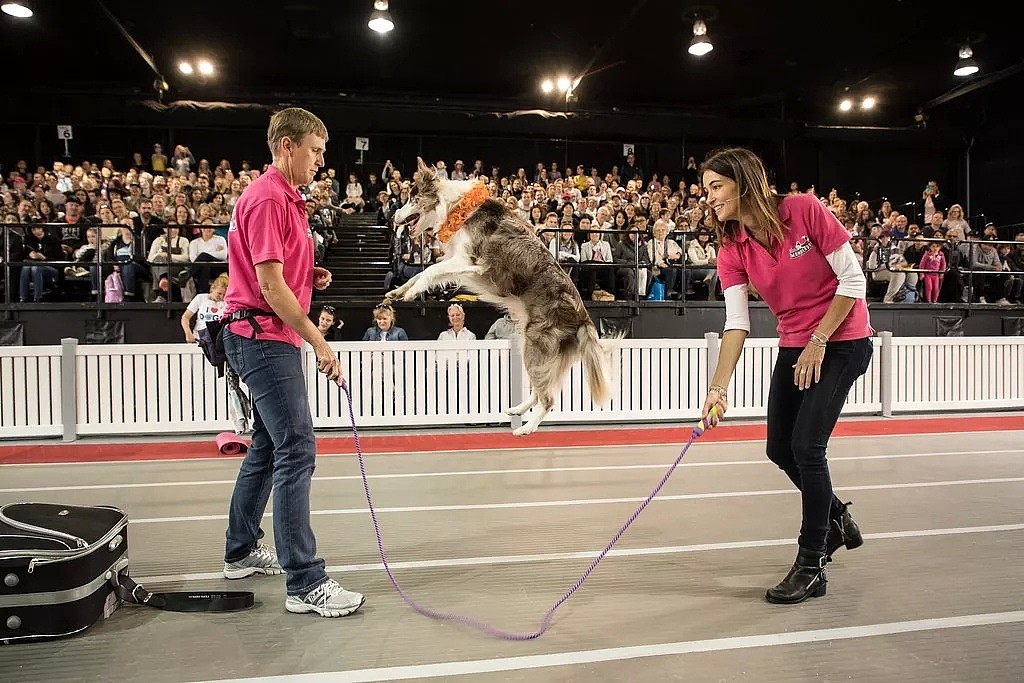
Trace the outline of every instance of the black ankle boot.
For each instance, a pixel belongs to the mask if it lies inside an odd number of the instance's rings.
[[[827,580],[825,574],[824,567],[827,561],[824,553],[800,548],[794,565],[782,582],[773,588],[767,590],[766,598],[769,602],[785,604],[793,604],[802,602],[809,597],[820,597],[825,595]]]
[[[841,511],[837,516],[834,512],[831,518],[826,541],[826,557],[830,562],[835,551],[844,545],[849,551],[863,545],[863,538],[858,526],[852,517],[847,507],[853,504],[848,502],[842,505]]]

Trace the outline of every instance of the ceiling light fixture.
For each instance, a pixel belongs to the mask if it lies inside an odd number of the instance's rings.
[[[389,11],[389,4],[388,0],[374,0],[374,9],[368,22],[368,27],[378,33],[383,34],[393,30],[394,24]]]
[[[191,75],[193,72],[193,67],[189,62],[181,61],[178,66],[180,72],[186,75]]]
[[[869,96],[863,99],[861,103],[861,107],[866,110],[871,109],[875,106],[877,100],[873,97]]]
[[[546,78],[541,83],[541,89],[545,94],[549,94],[557,90],[570,96],[582,80],[582,76],[572,79],[565,75],[559,75],[556,79]]]
[[[959,49],[959,59],[955,66],[954,75],[958,77],[964,77],[972,75],[978,72],[980,68],[976,60],[973,59],[973,50],[969,44],[964,44]]]
[[[714,47],[707,35],[707,28],[706,24],[703,20],[698,18],[694,21],[693,28],[694,37],[689,45],[688,52],[693,55],[698,56],[702,56],[712,51]]]
[[[840,102],[839,109],[842,111],[850,111],[853,106],[853,101],[849,99],[845,99]]]
[[[16,18],[29,18],[33,16],[33,11],[27,4],[14,2],[6,2],[0,5],[0,10],[9,15]]]
[[[201,74],[205,75],[209,75],[213,74],[214,70],[212,63],[205,59],[203,59],[198,62],[198,68]]]

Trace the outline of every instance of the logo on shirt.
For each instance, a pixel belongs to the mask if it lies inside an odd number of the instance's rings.
[[[232,219],[230,220],[228,232],[233,232],[237,231],[237,226],[236,222],[232,216]]]
[[[803,255],[812,249],[812,244],[807,236],[802,236],[789,251],[791,259],[796,259]]]

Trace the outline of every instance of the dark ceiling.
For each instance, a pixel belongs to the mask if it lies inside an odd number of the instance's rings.
[[[23,23],[0,14],[0,53],[7,67],[8,92],[25,93],[42,88],[153,94],[154,73],[102,10],[104,5],[151,56],[171,87],[165,99],[272,101],[276,98],[316,97],[370,99],[384,104],[409,97],[456,101],[484,108],[562,108],[559,96],[541,94],[540,79],[561,73],[583,75],[573,107],[593,110],[650,108],[695,114],[787,119],[824,125],[909,126],[919,107],[965,84],[952,74],[958,44],[971,35],[981,72],[969,80],[984,86],[935,109],[962,107],[991,90],[985,79],[1023,63],[1019,28],[988,3],[901,2],[893,0],[850,3],[724,1],[702,6],[715,50],[701,59],[686,53],[693,29],[689,4],[664,0],[577,3],[432,0],[391,0],[396,29],[382,37],[366,28],[373,0],[267,3],[234,1],[149,3],[125,0],[34,1],[35,18]],[[177,60],[207,55],[218,68],[215,76],[206,81],[178,73]],[[835,105],[846,91],[856,98],[869,94],[878,98],[877,110],[839,115]],[[1020,72],[1014,72],[999,87],[1020,87]]]

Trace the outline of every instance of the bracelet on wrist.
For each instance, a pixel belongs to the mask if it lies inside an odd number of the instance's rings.
[[[810,342],[818,346],[825,347],[828,341],[828,337],[818,332],[813,332],[810,336]]]
[[[719,394],[722,399],[726,401],[728,400],[728,395],[727,390],[723,387],[719,385],[711,385],[708,391],[714,391]]]

